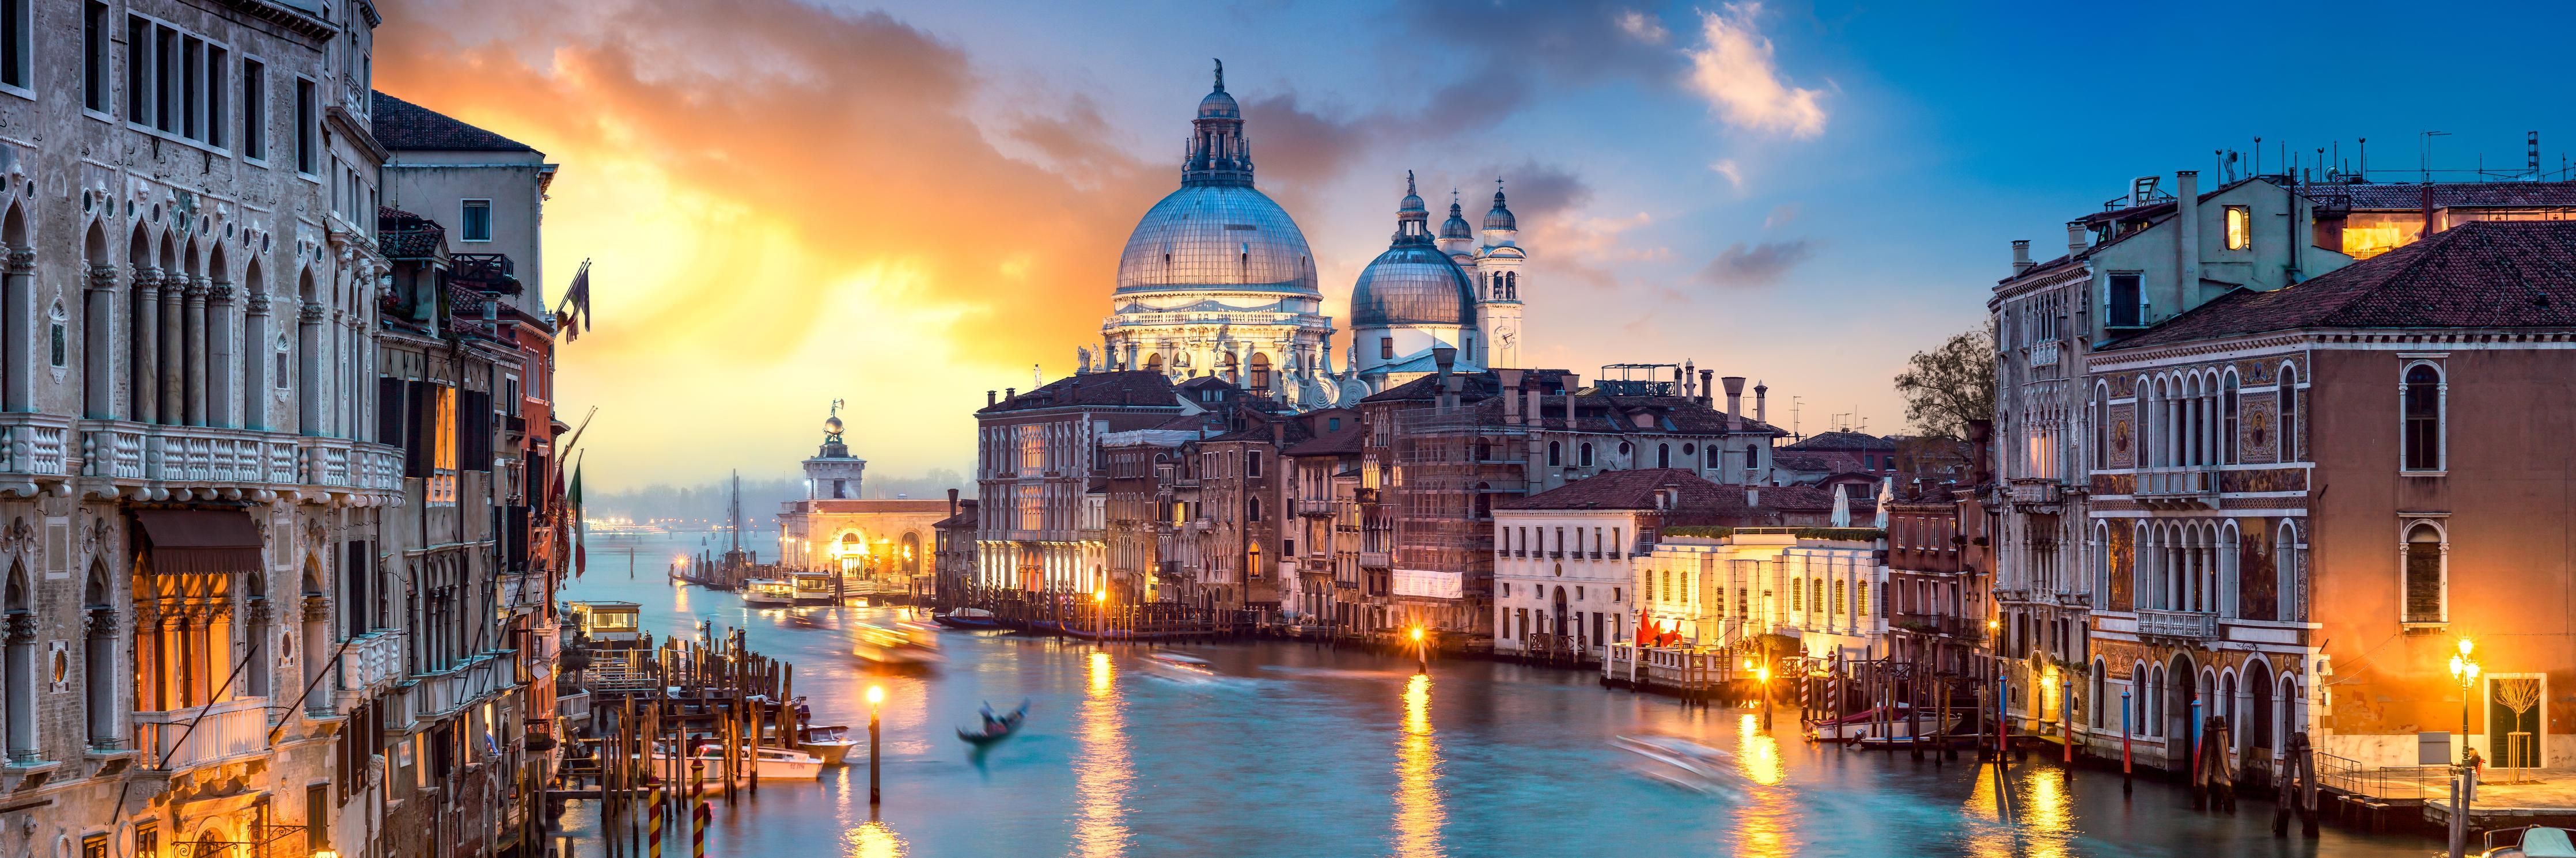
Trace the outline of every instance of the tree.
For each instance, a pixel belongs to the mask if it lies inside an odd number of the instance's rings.
[[[1906,402],[1906,417],[1922,434],[1965,441],[1971,420],[1991,420],[1995,411],[1996,383],[1994,339],[1990,328],[1980,328],[1955,335],[1939,347],[1912,355],[1907,368],[1894,378],[1895,387]]]

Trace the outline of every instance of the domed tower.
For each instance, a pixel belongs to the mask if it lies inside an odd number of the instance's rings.
[[[1441,226],[1436,244],[1441,251],[1462,267],[1472,265],[1474,260],[1473,252],[1474,235],[1469,224],[1463,216],[1462,208],[1457,199],[1457,193],[1453,188],[1453,200],[1448,212],[1448,217]]]
[[[1458,370],[1472,372],[1484,365],[1473,358],[1476,353],[1475,295],[1469,274],[1439,247],[1428,228],[1427,213],[1409,172],[1407,192],[1398,209],[1397,228],[1389,248],[1365,267],[1356,282],[1351,299],[1353,346],[1352,369],[1372,393],[1436,371],[1431,350],[1444,346],[1459,348]]]
[[[843,438],[844,425],[837,413],[844,403],[837,399],[831,403],[830,414],[824,424],[825,436],[816,456],[804,460],[803,467],[809,500],[832,499],[855,499],[861,497],[861,483],[866,462],[852,455]]]
[[[1499,178],[1492,207],[1482,220],[1481,243],[1473,264],[1478,287],[1477,322],[1481,340],[1487,344],[1488,351],[1478,355],[1482,366],[1513,368],[1521,367],[1522,303],[1518,274],[1526,255],[1517,245],[1516,218],[1508,208]]]
[[[1240,106],[1225,89],[1220,62],[1212,89],[1198,104],[1183,163],[1180,187],[1150,208],[1135,227],[1120,259],[1112,310],[1102,329],[1106,350],[1102,370],[1153,370],[1176,380],[1211,374],[1299,409],[1330,404],[1334,393],[1324,376],[1333,320],[1322,315],[1316,268],[1303,233],[1288,214],[1254,186],[1254,168]]]

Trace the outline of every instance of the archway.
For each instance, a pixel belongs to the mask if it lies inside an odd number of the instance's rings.
[[[906,532],[900,540],[901,562],[907,575],[919,574],[921,557],[920,549],[921,541],[917,532]]]
[[[1248,362],[1249,372],[1247,388],[1255,393],[1268,393],[1272,387],[1271,368],[1271,359],[1265,353],[1253,353]]]
[[[1567,633],[1567,596],[1564,586],[1553,587],[1552,602],[1551,633],[1561,640]]]
[[[2187,741],[2192,734],[2192,705],[2197,699],[2199,685],[2197,668],[2189,655],[2176,655],[2166,673],[2167,686],[2165,696],[2164,730],[2167,737]],[[2189,745],[2178,747],[2168,743],[2168,753],[2171,759],[2188,760]]]
[[[1156,353],[1148,356],[1145,362],[1143,369],[1147,371],[1161,373],[1164,369],[1164,364],[1163,355]]]
[[[2257,750],[2257,758],[2268,760],[2272,751],[2280,746],[2275,742],[2278,731],[2274,702],[2274,681],[2268,666],[2259,659],[2248,664],[2242,686],[2248,692],[2245,746]]]

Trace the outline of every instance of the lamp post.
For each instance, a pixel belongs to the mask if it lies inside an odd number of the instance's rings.
[[[1420,672],[1427,672],[1427,650],[1424,643],[1424,633],[1421,627],[1416,626],[1409,629],[1409,636],[1417,650],[1418,664]]]
[[[2458,642],[2458,653],[2450,659],[2449,670],[2462,689],[2461,721],[2462,725],[2461,764],[2465,769],[2470,763],[2470,702],[2475,684],[2481,672],[2481,665],[2472,657],[2473,643],[2468,637],[2462,637]]]
[[[1095,590],[1093,594],[1095,605],[1095,631],[1100,641],[1106,643],[1106,619],[1105,615],[1107,595],[1105,588]]]
[[[1763,705],[1761,717],[1762,728],[1767,732],[1772,728],[1772,696],[1769,690],[1769,684],[1771,680],[1771,669],[1766,665],[1755,668],[1755,673],[1760,686]]]
[[[885,695],[882,685],[871,685],[865,694],[870,707],[869,732],[870,740],[869,763],[869,800],[872,807],[881,804],[879,752],[880,744],[880,709]]]

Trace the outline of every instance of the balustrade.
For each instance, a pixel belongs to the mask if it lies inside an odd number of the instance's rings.
[[[166,711],[134,713],[139,748],[148,756],[142,764],[172,771],[183,771],[268,752],[268,697],[246,697],[205,706]]]
[[[2138,634],[2195,639],[2210,639],[2218,636],[2218,614],[2207,612],[2143,609],[2138,611]]]

